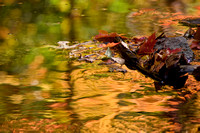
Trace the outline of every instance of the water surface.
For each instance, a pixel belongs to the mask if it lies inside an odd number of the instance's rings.
[[[194,16],[200,13],[200,2],[187,0],[183,2],[178,0],[169,2],[165,1],[147,1],[143,0],[137,1],[115,0],[117,1],[106,0],[102,2],[98,1],[94,2],[89,0],[79,1],[62,0],[60,1],[52,0],[48,1],[46,0],[24,1],[6,0],[6,2],[0,2],[0,110],[0,116],[1,132],[88,132],[96,133],[109,132],[115,133],[160,132],[193,132],[195,133],[199,131],[199,103],[198,82],[193,77],[189,77],[185,87],[181,90],[174,90],[170,87],[166,86],[164,90],[156,92],[153,85],[153,80],[147,78],[136,71],[129,70],[124,66],[128,71],[125,75],[119,72],[109,73],[107,67],[98,65],[99,61],[92,63],[79,62],[69,56],[69,50],[58,50],[48,46],[57,45],[57,42],[62,40],[69,41],[71,45],[79,43],[87,48],[91,47],[98,50],[94,42],[90,42],[93,36],[98,34],[98,30],[127,34],[127,36],[150,36],[154,31],[158,35],[163,32],[169,35],[182,35],[188,28],[178,24],[175,18],[182,18],[185,16]],[[95,51],[90,49],[85,49],[82,53],[89,54]]]

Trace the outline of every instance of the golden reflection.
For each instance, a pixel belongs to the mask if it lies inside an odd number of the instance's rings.
[[[64,18],[62,22],[61,21],[61,25],[62,33],[65,35],[69,34],[70,28],[71,30],[70,24],[69,20],[70,22],[69,18]]]
[[[20,18],[22,14],[21,10],[16,8],[16,9],[11,10],[10,13],[10,17],[9,15],[10,18],[15,20],[15,21]]]
[[[48,70],[47,69],[47,68],[41,66],[44,61],[44,57],[41,55],[37,55],[39,56],[36,56],[32,63],[29,65],[28,69],[23,72],[23,75],[26,75],[26,79],[23,80],[24,84],[29,85],[38,85],[40,82],[40,80],[44,79]]]
[[[10,32],[8,28],[4,27],[0,27],[0,40],[4,40],[8,38],[9,34],[9,32]]]

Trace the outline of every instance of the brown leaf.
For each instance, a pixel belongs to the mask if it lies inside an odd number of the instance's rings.
[[[160,54],[156,53],[154,57],[154,64],[151,66],[150,71],[155,72],[155,71],[158,72],[159,72],[159,71],[165,64],[163,60],[163,56],[161,55],[160,57]]]
[[[177,64],[179,61],[181,57],[181,55],[179,54],[173,54],[167,58],[166,61],[166,68],[167,68],[177,65]]]
[[[107,33],[106,31],[100,30],[98,35],[95,36],[95,39],[101,42],[111,42],[109,43],[114,42],[116,42],[116,37],[120,37],[122,40],[126,40],[127,38],[119,34],[115,33]]]

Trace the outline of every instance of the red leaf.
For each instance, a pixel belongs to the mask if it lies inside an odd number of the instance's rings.
[[[173,50],[168,48],[167,50],[168,54],[168,55],[177,53],[181,51],[181,48],[179,48],[173,49]]]
[[[95,39],[101,42],[116,42],[116,39],[114,38],[119,37],[123,40],[126,40],[127,38],[123,36],[116,33],[109,33],[106,31],[100,30],[98,35],[95,36]]]
[[[149,36],[148,40],[141,45],[138,51],[138,54],[150,54],[154,52],[154,46],[157,40],[156,39],[155,33],[154,33],[150,36]]]

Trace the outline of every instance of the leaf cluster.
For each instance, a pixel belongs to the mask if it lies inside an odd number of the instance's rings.
[[[105,31],[100,31],[99,35],[95,35],[95,39],[103,43],[101,45],[103,48],[108,47],[114,52],[118,53],[125,62],[124,64],[130,69],[137,70],[143,74],[155,80],[155,86],[158,91],[163,85],[169,85],[175,88],[182,88],[184,85],[188,77],[188,74],[191,74],[195,69],[195,75],[197,75],[196,67],[191,66],[190,62],[194,60],[194,54],[188,44],[186,39],[183,37],[165,37],[164,33],[157,37],[155,33],[148,37],[136,38],[128,38],[119,34],[115,33],[108,33]]]

